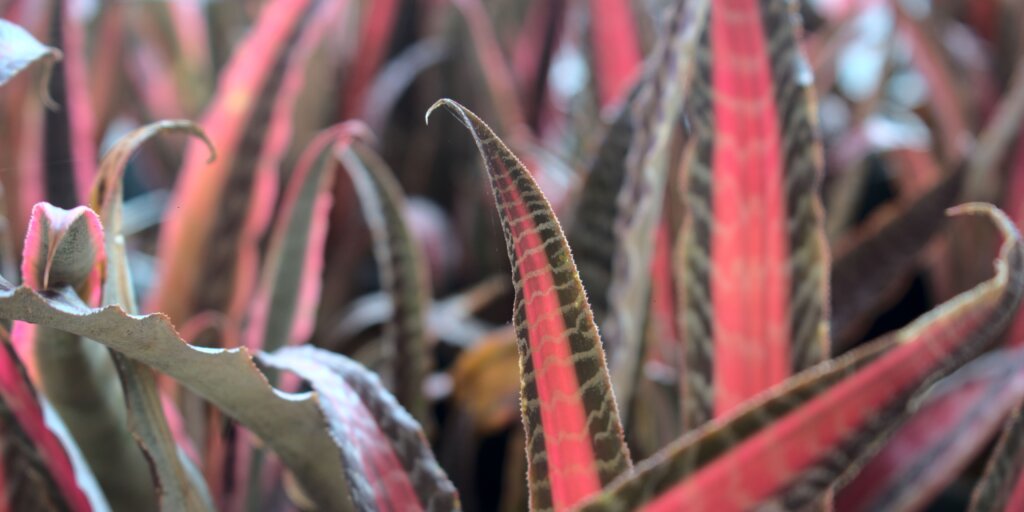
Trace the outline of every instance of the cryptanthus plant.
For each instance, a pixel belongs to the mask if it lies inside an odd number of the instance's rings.
[[[477,510],[923,510],[964,479],[972,490],[961,502],[974,511],[1024,508],[1024,354],[1022,349],[1024,146],[1012,149],[1024,120],[1024,64],[996,54],[983,70],[944,54],[927,27],[966,28],[994,49],[1020,46],[997,28],[1000,13],[1024,19],[1024,8],[979,0],[963,13],[936,13],[927,21],[901,3],[872,8],[831,1],[814,8],[787,0],[403,2],[399,1],[273,0],[243,15],[218,2],[82,6],[58,0],[0,2],[0,182],[0,510]],[[876,116],[912,101],[886,84],[852,94],[837,67],[849,29],[881,11],[891,17],[892,50],[880,64],[879,85],[913,67],[932,93],[913,108],[944,147],[930,150],[910,126]],[[892,200],[877,208],[868,193],[874,164],[899,169]],[[931,302],[903,322],[884,322],[920,280]],[[957,67],[986,84],[970,95],[955,89]],[[450,95],[430,105],[423,125],[419,99]],[[350,38],[331,33],[336,26],[359,27]],[[612,122],[592,135],[588,125],[606,118]]]

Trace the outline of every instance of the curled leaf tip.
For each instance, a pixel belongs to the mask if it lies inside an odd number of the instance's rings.
[[[984,202],[969,202],[948,208],[945,214],[949,216],[972,215],[984,215],[990,218],[1002,234],[1008,239],[1018,238],[1017,230],[1012,220],[1000,209],[992,204]]]
[[[49,91],[49,86],[53,72],[53,69],[59,61],[63,60],[63,54],[58,48],[50,48],[49,53],[44,59],[43,70],[40,87],[41,101],[43,105],[47,110],[54,111],[58,111],[61,107],[52,96]]]
[[[428,110],[425,115],[425,122],[429,125],[429,118],[433,111],[442,106],[446,107],[455,117],[460,123],[468,129],[473,130],[470,116],[477,119],[476,115],[459,103],[449,98],[441,98],[434,103]]]
[[[426,112],[425,117],[425,124],[429,125],[429,119],[432,113],[438,108],[442,106],[448,107],[450,109],[454,107],[460,107],[462,106],[448,98],[441,98],[434,103]]]

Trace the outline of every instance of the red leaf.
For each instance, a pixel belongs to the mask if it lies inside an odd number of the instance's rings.
[[[45,410],[45,405],[32,386],[11,347],[6,332],[0,332],[0,423],[0,487],[0,510],[18,510],[67,508],[74,511],[91,511],[94,505],[100,510],[107,507],[86,466],[76,468],[63,442],[72,442],[66,432],[64,441],[54,433],[54,422],[61,423],[55,412]],[[87,485],[90,490],[88,497],[79,483]]]
[[[484,159],[504,231],[515,291],[513,318],[518,340],[522,378],[522,411],[526,437],[530,502],[534,509],[564,509],[595,493],[614,478],[629,471],[631,464],[609,379],[601,342],[565,238],[550,206],[527,170],[484,122],[460,104],[448,99],[441,99],[426,114],[443,105],[471,132]]]
[[[948,374],[994,344],[1019,306],[1024,289],[1024,246],[1010,221],[994,207],[974,203],[955,209],[952,213],[987,213],[1005,237],[996,266],[995,276],[950,300],[908,326],[837,359],[820,364],[792,378],[772,392],[745,405],[722,420],[712,422],[678,440],[587,504],[583,510],[617,510],[642,507],[646,510],[728,511],[761,508],[776,510],[799,510],[823,496],[830,486],[857,473],[865,459],[907,415],[907,406],[934,381]]]
[[[914,414],[864,467],[856,478],[836,494],[836,507],[841,511],[918,510],[925,508],[937,494],[947,487],[988,444],[1012,409],[1024,396],[1024,349],[998,351],[978,359],[938,384],[930,391]]]
[[[756,394],[828,356],[827,295],[828,251],[824,236],[823,213],[817,194],[823,165],[811,75],[799,45],[800,26],[791,12],[795,3],[782,0],[723,0],[712,2],[709,26],[697,53],[699,69],[692,89],[691,116],[696,145],[688,176],[689,214],[684,234],[684,257],[688,268],[685,303],[688,311],[685,333],[688,369],[684,401],[693,404],[684,416],[688,426],[698,425],[712,415],[719,416]]]

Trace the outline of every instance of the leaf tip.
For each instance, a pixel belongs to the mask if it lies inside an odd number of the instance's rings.
[[[460,104],[448,98],[441,98],[436,101],[427,111],[425,115],[425,123],[429,126],[429,119],[432,113],[438,108],[443,106],[447,108],[451,111],[461,111],[465,108]]]

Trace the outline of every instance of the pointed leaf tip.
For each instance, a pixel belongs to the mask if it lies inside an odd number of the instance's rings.
[[[569,509],[632,468],[632,464],[610,382],[602,344],[561,227],[548,202],[527,169],[512,152],[478,116],[453,100],[441,99],[432,108],[443,105],[470,131],[485,163],[505,238],[515,291],[513,313],[520,358],[522,411],[526,445],[531,509]]]
[[[425,123],[429,126],[429,119],[433,111],[443,106],[462,124],[468,129],[472,130],[472,123],[471,118],[483,123],[480,119],[468,109],[459,103],[449,98],[441,98],[434,103],[427,111],[425,115]]]

